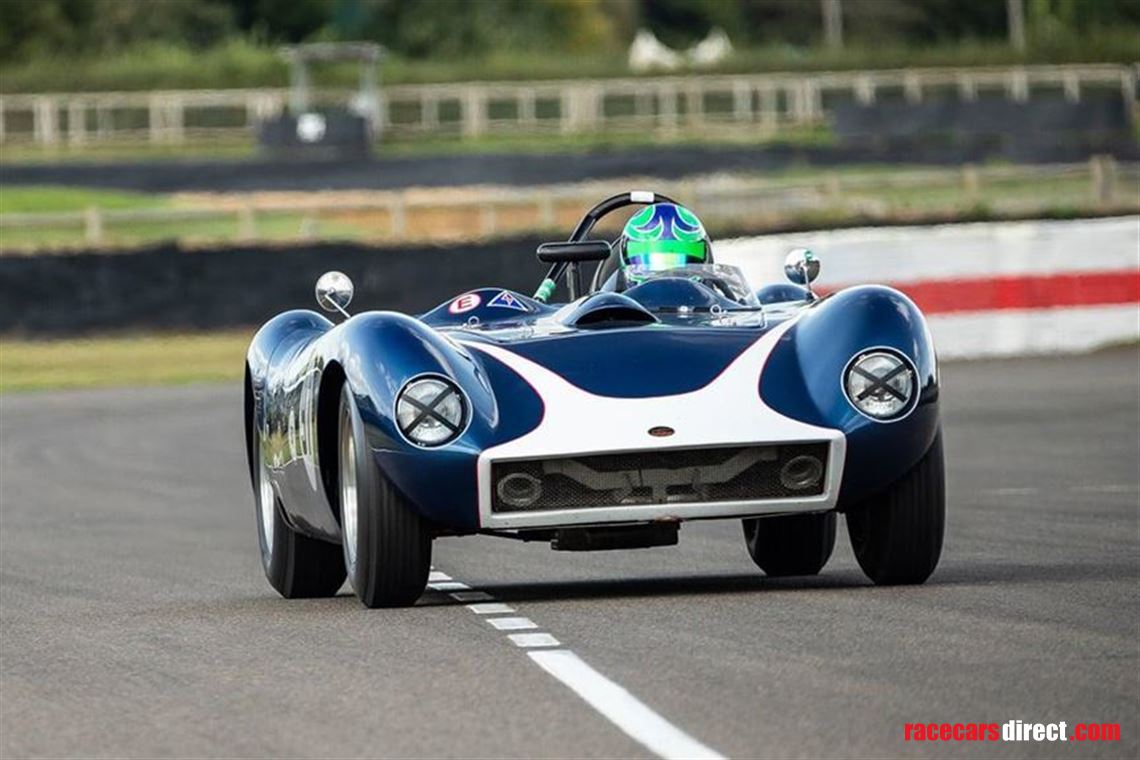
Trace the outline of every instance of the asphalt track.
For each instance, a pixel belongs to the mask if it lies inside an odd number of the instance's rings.
[[[689,736],[729,757],[1031,756],[1136,757],[1140,744],[1140,351],[1128,347],[1085,357],[953,364],[943,367],[950,523],[942,565],[923,588],[873,588],[862,578],[842,533],[835,557],[817,579],[767,580],[750,564],[736,522],[685,525],[678,548],[573,555],[489,538],[438,541],[435,567],[509,605]],[[368,611],[346,592],[334,600],[289,602],[274,596],[262,576],[256,555],[252,500],[241,454],[240,391],[236,385],[3,396],[0,412],[0,756],[508,756],[639,757],[649,753],[449,594],[432,590],[414,609]],[[903,723],[1016,720],[1121,723],[1121,743],[906,744]]]
[[[0,167],[0,178],[5,186],[55,184],[152,192],[206,191],[221,192],[393,189],[409,187],[448,187],[483,184],[528,186],[613,178],[643,177],[678,179],[704,173],[780,171],[799,166],[838,166],[876,163],[955,166],[998,159],[1022,163],[1056,163],[1084,161],[1090,152],[1077,141],[1050,141],[1048,145],[1022,140],[1007,140],[996,146],[992,140],[965,140],[949,144],[913,140],[865,145],[810,146],[789,144],[734,146],[681,145],[525,153],[470,153],[436,156],[377,156],[364,161],[356,159],[330,160],[252,158],[247,160],[160,160],[101,162],[5,163]],[[1130,139],[1116,145],[1101,145],[1098,149],[1125,161],[1138,152]]]

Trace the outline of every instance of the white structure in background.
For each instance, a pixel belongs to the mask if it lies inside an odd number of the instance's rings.
[[[681,64],[682,60],[680,55],[659,41],[653,33],[647,29],[640,29],[630,47],[629,54],[629,67],[636,72],[644,72],[654,70],[674,70]]]
[[[719,27],[711,30],[706,38],[683,53],[673,50],[658,40],[652,32],[646,29],[639,30],[629,50],[629,67],[636,72],[645,72],[653,70],[674,70],[686,62],[695,67],[706,67],[714,65],[728,57],[733,52],[733,47],[725,31]]]
[[[696,67],[706,67],[714,65],[727,58],[733,51],[733,47],[727,35],[723,29],[716,27],[711,30],[705,39],[691,48],[686,55],[690,63]]]

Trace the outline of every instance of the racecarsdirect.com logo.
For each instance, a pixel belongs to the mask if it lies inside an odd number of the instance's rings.
[[[1010,720],[1003,723],[904,723],[904,741],[976,742],[981,741],[995,742],[999,741],[1012,742],[1120,741],[1120,726],[1116,723],[1070,723],[1066,721],[1050,723],[1036,723],[1019,720]]]

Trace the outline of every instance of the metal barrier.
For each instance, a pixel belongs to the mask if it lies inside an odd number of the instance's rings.
[[[378,119],[382,135],[455,135],[467,138],[493,133],[532,134],[569,134],[642,129],[667,134],[674,131],[722,129],[763,134],[822,122],[834,98],[850,98],[866,105],[881,97],[901,97],[913,102],[948,92],[967,101],[992,92],[1018,102],[1044,91],[1061,93],[1071,102],[1078,102],[1089,88],[1119,89],[1130,114],[1135,114],[1137,74],[1136,66],[1101,64],[966,68],[940,68],[842,72],[780,73],[498,83],[483,82],[388,86],[382,91]],[[282,112],[288,101],[287,89],[265,89],[0,95],[0,143],[34,143],[45,147],[138,140],[177,145],[193,139],[248,135],[258,122]],[[315,93],[313,106],[348,100],[347,91],[326,90]]]
[[[182,207],[120,210],[89,209],[64,213],[0,214],[0,250],[3,254],[64,246],[118,246],[173,239],[188,242],[276,242],[292,240],[351,240],[390,243],[484,239],[516,234],[569,229],[584,209],[616,187],[671,186],[673,194],[718,227],[757,228],[815,215],[891,220],[918,213],[951,214],[984,207],[995,214],[1033,214],[1052,210],[1133,213],[1140,209],[1140,164],[1119,164],[1111,157],[1097,156],[1085,163],[1041,166],[1001,166],[857,173],[830,173],[807,179],[769,179],[753,176],[714,176],[671,182],[642,178],[525,188],[481,187],[379,192],[255,194],[182,196]]]

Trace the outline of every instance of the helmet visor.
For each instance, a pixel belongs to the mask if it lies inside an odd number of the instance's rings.
[[[628,241],[625,252],[625,263],[630,266],[635,266],[654,271],[669,269],[693,263],[704,263],[706,259],[706,242],[699,241],[657,240],[659,241]]]

